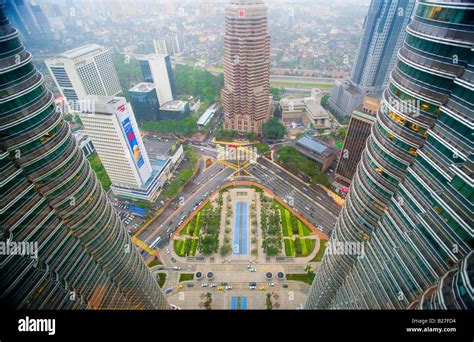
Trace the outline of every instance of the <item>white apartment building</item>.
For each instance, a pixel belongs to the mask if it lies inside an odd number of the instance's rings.
[[[69,105],[69,110],[80,110],[78,102],[90,95],[105,96],[114,96],[118,94],[122,91],[116,70],[113,64],[112,58],[109,50],[96,44],[89,44],[63,53],[55,58],[46,60],[45,62],[59,90]]]
[[[157,173],[153,169],[146,150],[131,106],[123,97],[91,97],[86,98],[94,104],[93,110],[81,112],[80,117],[87,133],[90,137],[99,156],[112,182],[112,190],[116,196],[139,200],[152,201],[157,197],[158,186]]]

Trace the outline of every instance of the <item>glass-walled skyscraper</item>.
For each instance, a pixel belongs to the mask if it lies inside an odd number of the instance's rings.
[[[0,3],[0,145],[0,241],[1,245],[0,262],[0,300],[15,308],[24,309],[159,309],[166,308],[167,304],[156,282],[129,237],[86,159],[72,136],[70,127],[61,117],[54,104],[52,95],[43,85],[43,77],[32,64],[33,57],[23,46],[18,38],[18,30],[10,25]],[[18,246],[24,246],[23,253],[19,253]]]
[[[330,253],[325,256],[310,293],[306,308],[383,309],[425,307],[450,309],[473,308],[472,257],[466,257],[474,248],[473,211],[473,180],[474,58],[474,3],[470,1],[439,1],[435,3],[423,0],[418,2],[414,18],[407,28],[407,37],[398,54],[398,60],[388,90],[384,93],[382,106],[374,124],[345,205],[337,221],[332,243],[364,243],[364,254]]]
[[[388,86],[390,73],[394,68],[397,58],[397,52],[402,45],[406,34],[405,30],[413,13],[416,0],[372,0],[365,20],[361,39],[359,43],[358,51],[350,79],[337,81],[330,96],[329,103],[332,109],[338,114],[347,116],[352,115],[354,109],[362,103],[364,96],[370,94],[379,93]]]

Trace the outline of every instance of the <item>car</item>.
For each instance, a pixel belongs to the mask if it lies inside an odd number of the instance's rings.
[[[208,284],[206,283],[201,283],[201,287],[206,288],[204,287],[208,287]]]
[[[166,254],[170,254],[170,252],[169,248],[166,248]]]
[[[222,291],[226,290],[225,289],[225,287],[223,286],[217,286],[217,290]]]
[[[165,294],[168,294],[174,291],[172,288],[168,288],[165,292]]]
[[[190,288],[194,287],[194,283],[188,283],[185,285],[189,288]]]
[[[308,208],[306,205],[305,210],[310,211],[309,206]]]
[[[252,267],[254,268],[250,268],[250,272],[256,272],[256,268]]]
[[[173,304],[170,304],[170,308],[173,310],[181,310],[180,307],[177,306]]]
[[[288,288],[288,284],[282,284],[282,288]]]
[[[173,269],[177,271],[180,271],[181,269],[181,267],[179,266],[175,266]]]
[[[231,290],[234,288],[231,286],[225,286],[225,289],[227,290]]]
[[[211,283],[210,287],[213,288],[217,286],[217,284],[213,283]]]
[[[171,228],[168,228],[166,231],[167,235],[168,234],[171,232]]]
[[[253,266],[249,264],[245,267],[247,267],[247,269],[253,268],[251,267]]]
[[[219,285],[224,286],[228,286],[228,283],[226,282],[221,282],[221,284]]]
[[[263,285],[259,287],[259,290],[263,291],[267,290],[267,287]]]
[[[178,284],[177,287],[177,289],[182,289],[184,287],[183,284]]]
[[[249,284],[249,289],[252,290],[256,289],[256,286],[250,285]]]
[[[176,263],[176,259],[173,257],[172,256],[171,261],[174,263]]]
[[[317,228],[319,230],[322,232],[324,231],[323,227],[320,225],[318,225]]]
[[[275,285],[275,283],[271,282],[270,282],[267,284],[271,287],[274,287]]]

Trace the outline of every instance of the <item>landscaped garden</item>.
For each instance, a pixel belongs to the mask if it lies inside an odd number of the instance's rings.
[[[314,250],[316,241],[312,238],[306,238],[312,233],[311,229],[286,208],[277,201],[273,199],[273,206],[280,214],[281,218],[281,227],[284,240],[285,255],[292,257],[304,257],[310,255]]]
[[[261,205],[260,220],[260,224],[262,231],[262,247],[267,256],[274,256],[280,254],[282,250],[282,246],[281,213],[276,206],[272,205],[273,199],[261,193],[260,196]]]
[[[219,241],[219,235],[222,205],[222,197],[220,194],[215,201],[206,203],[206,204],[189,222],[181,231],[179,234],[179,238],[174,241],[173,246],[175,253],[179,256],[185,257],[186,256],[193,257],[199,254],[206,255],[212,255],[218,251]]]

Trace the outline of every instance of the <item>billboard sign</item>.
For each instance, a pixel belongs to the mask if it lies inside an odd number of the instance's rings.
[[[144,165],[144,161],[138,145],[134,131],[129,118],[127,117],[126,119],[121,122],[122,126],[124,130],[125,135],[129,145],[130,151],[131,149],[133,159],[138,168],[140,168]]]

